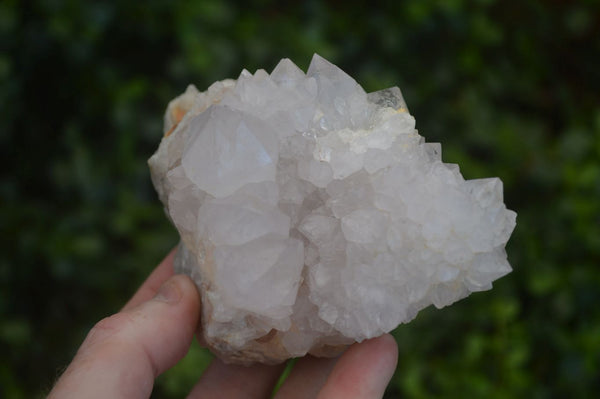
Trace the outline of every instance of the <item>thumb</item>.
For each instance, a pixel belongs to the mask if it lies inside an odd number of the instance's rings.
[[[171,367],[186,354],[192,341],[199,320],[200,304],[199,296],[194,284],[187,276],[177,275],[167,280],[158,291],[155,297],[134,308],[120,312],[102,320],[93,327],[71,363],[50,394],[49,398],[109,397],[114,398],[148,398],[152,390],[154,379],[161,373]]]

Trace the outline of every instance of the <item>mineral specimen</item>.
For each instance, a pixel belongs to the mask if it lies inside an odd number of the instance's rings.
[[[165,118],[165,134],[156,153],[149,160],[153,182],[169,217],[181,235],[175,269],[191,276],[199,287],[202,300],[202,335],[212,351],[227,362],[248,364],[253,362],[274,363],[309,353],[318,356],[334,356],[348,344],[381,335],[414,318],[419,310],[432,304],[441,309],[473,292],[490,289],[492,281],[511,271],[504,248],[515,225],[516,214],[504,206],[501,180],[494,178],[464,181],[457,165],[442,163],[439,143],[424,143],[397,87],[367,94],[356,81],[322,57],[315,55],[306,74],[289,60],[284,58],[271,73],[242,71],[238,79],[217,82],[201,93],[193,85],[169,104]]]

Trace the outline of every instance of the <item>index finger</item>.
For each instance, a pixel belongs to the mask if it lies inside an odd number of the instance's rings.
[[[165,281],[174,274],[173,261],[177,250],[177,246],[167,255],[148,277],[133,296],[122,309],[122,311],[128,310],[135,307],[144,302],[154,297],[156,293],[164,281]]]

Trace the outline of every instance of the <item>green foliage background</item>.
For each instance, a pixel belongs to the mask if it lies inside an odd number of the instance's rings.
[[[442,311],[427,309],[413,322],[394,331],[400,348],[400,364],[387,393],[389,397],[422,398],[539,398],[590,397],[600,390],[600,35],[600,1],[572,1],[416,0],[373,3],[357,1],[251,1],[243,2],[147,0],[142,2],[42,0],[36,1],[0,1],[0,291],[0,398],[37,397],[47,391],[95,321],[117,310],[177,240],[150,183],[146,161],[160,142],[163,111],[168,101],[193,81],[202,90],[215,80],[237,76],[242,68],[271,70],[279,59],[287,56],[305,69],[315,51],[340,66],[369,91],[400,85],[422,135],[432,142],[442,142],[445,162],[459,163],[465,178],[498,176],[505,182],[505,201],[519,214],[517,227],[507,249],[515,271],[497,282],[493,291],[474,295]],[[183,397],[210,357],[195,345],[183,363],[158,380],[155,397]]]

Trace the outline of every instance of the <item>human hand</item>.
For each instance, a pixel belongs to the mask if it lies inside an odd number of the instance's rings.
[[[194,283],[186,276],[173,274],[174,250],[159,265],[120,312],[102,320],[93,327],[70,364],[49,395],[49,399],[70,398],[149,398],[156,377],[176,364],[187,352],[194,336],[200,315],[200,299]],[[396,366],[397,358],[397,346],[392,337],[387,335],[353,345],[339,358],[319,358],[308,356],[299,359],[274,398],[381,398]],[[269,398],[285,365],[270,366],[257,364],[249,367],[228,365],[215,358],[189,394],[188,398]]]

